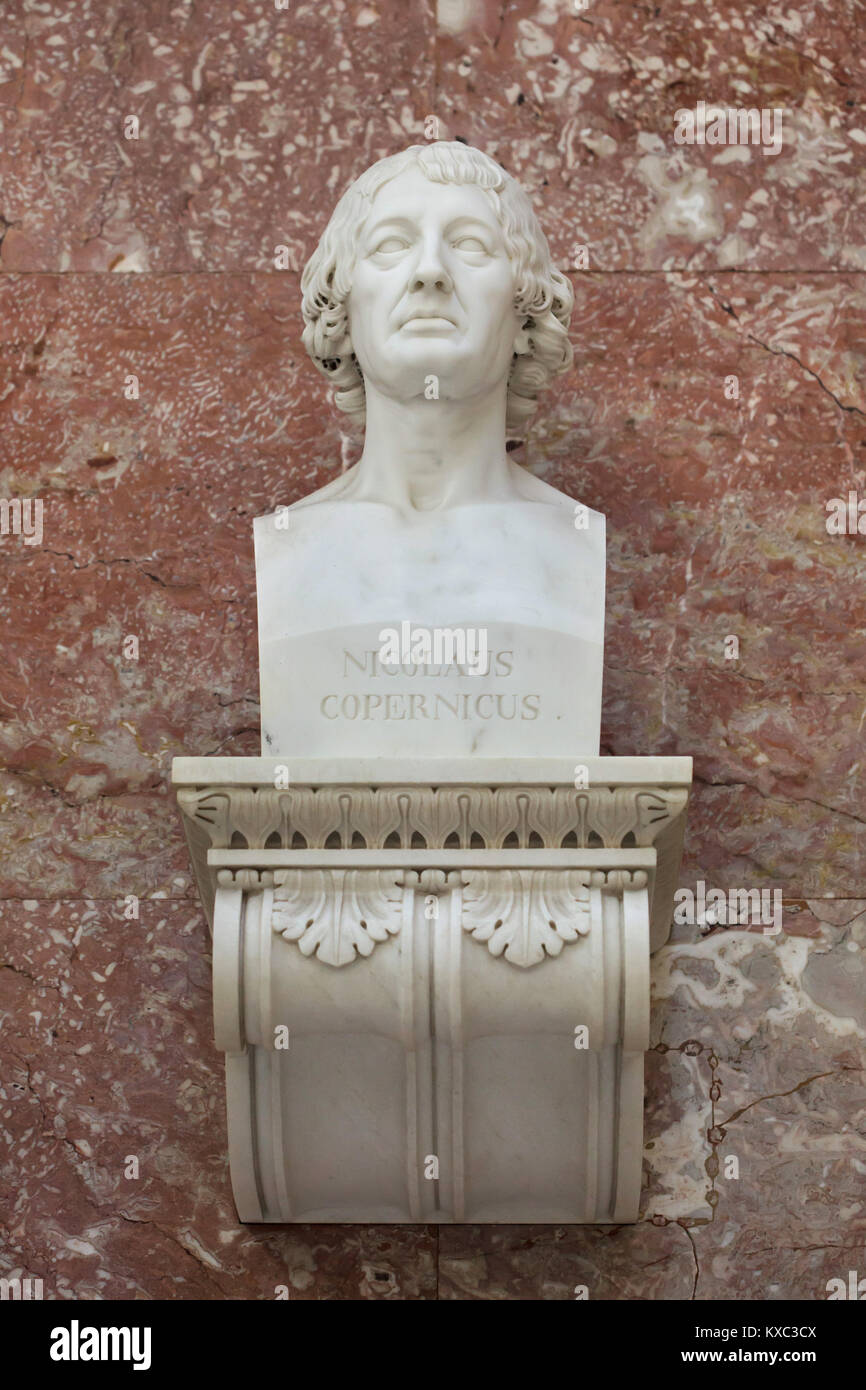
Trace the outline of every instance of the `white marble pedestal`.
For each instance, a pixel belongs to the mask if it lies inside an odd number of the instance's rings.
[[[690,758],[587,758],[579,765],[548,759],[313,760],[178,758],[172,769],[201,897],[213,928],[215,1041],[225,1053],[232,1181],[239,1217],[245,1222],[629,1222],[638,1219],[643,1131],[643,1060],[648,1041],[650,955],[669,935],[692,767]]]

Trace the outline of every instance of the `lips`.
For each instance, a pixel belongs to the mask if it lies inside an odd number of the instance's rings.
[[[455,322],[450,316],[438,311],[415,310],[402,321],[401,327],[405,326],[410,323],[416,322],[443,321],[455,326]]]

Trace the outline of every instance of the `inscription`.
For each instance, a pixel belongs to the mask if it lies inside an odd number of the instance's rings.
[[[361,695],[355,693],[326,695],[321,701],[321,712],[327,719],[376,720],[431,719],[450,718],[461,720],[482,719],[511,719],[536,720],[540,711],[540,695],[485,692],[477,696],[461,693],[448,697],[439,693],[428,695],[416,692],[391,692],[381,695],[368,693]]]
[[[514,654],[511,649],[485,653],[485,669],[480,671],[470,663],[453,662],[449,664],[411,663],[399,666],[384,661],[376,649],[357,653],[343,648],[343,678],[356,681],[360,674],[373,681],[382,678],[379,688],[373,691],[330,692],[321,698],[320,715],[330,721],[448,721],[537,720],[541,711],[541,693],[498,690],[470,691],[454,689],[454,683],[468,677],[486,676],[496,680],[507,680],[514,673]],[[421,681],[433,679],[452,685],[448,691],[425,689],[383,689],[387,677]]]

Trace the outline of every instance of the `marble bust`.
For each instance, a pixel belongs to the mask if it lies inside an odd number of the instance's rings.
[[[340,199],[302,276],[305,345],[317,368],[335,388],[337,406],[365,431],[360,462],[311,496],[255,520],[263,753],[276,755],[577,756],[598,754],[603,651],[605,544],[604,518],[535,477],[508,457],[506,440],[522,432],[545,385],[573,361],[567,328],[574,299],[569,281],[553,266],[547,242],[526,194],[505,170],[477,149],[445,141],[415,146],[372,165]],[[384,633],[407,637],[398,660],[386,649]],[[442,645],[410,645],[420,629],[422,639],[445,633]]]
[[[305,344],[343,409],[365,432],[360,462],[318,492],[255,521],[263,739],[262,757],[175,759],[174,775],[199,888],[213,929],[215,1043],[225,1052],[230,1174],[242,1222],[615,1222],[639,1219],[645,1052],[649,1045],[649,953],[668,938],[691,773],[690,759],[599,757],[605,562],[604,518],[514,464],[505,445],[523,429],[544,386],[573,360],[567,330],[573,300],[523,190],[490,157],[456,142],[416,146],[372,166],[342,196],[302,276]]]

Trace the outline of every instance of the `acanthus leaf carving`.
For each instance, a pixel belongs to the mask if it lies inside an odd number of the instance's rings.
[[[355,960],[357,955],[370,956],[376,944],[399,932],[402,916],[403,874],[400,870],[304,868],[276,873],[271,927],[288,941],[296,941],[302,954],[308,957],[314,953],[320,961],[333,966],[343,966]]]
[[[546,955],[557,957],[565,945],[588,933],[590,926],[590,896],[586,872],[578,870],[528,870],[512,868],[464,871],[462,925],[476,940],[486,943],[491,954],[524,968],[540,963]]]

